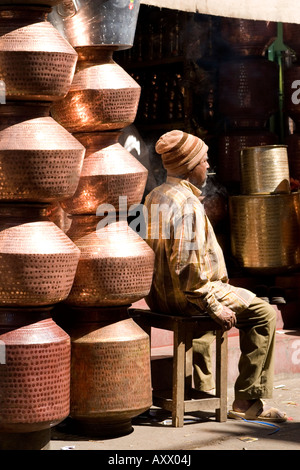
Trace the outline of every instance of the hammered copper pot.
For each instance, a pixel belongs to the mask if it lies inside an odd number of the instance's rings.
[[[51,8],[36,6],[0,6],[0,78],[5,84],[7,100],[33,100],[52,101],[60,99],[66,95],[72,82],[78,56],[73,48],[47,20],[47,15]]]
[[[90,215],[84,216],[72,216],[71,226],[67,234],[80,250],[81,254],[71,292],[65,302],[73,306],[101,307],[127,305],[143,298],[149,292],[152,280],[154,261],[154,253],[144,240],[130,227],[126,220],[119,220],[115,213],[109,216],[99,217]]]
[[[269,117],[278,110],[278,89],[279,85],[278,74],[278,65],[262,57],[250,57],[240,57],[234,60],[223,61],[220,65],[219,78],[219,110],[228,120],[231,127],[240,128],[264,128]]]
[[[78,310],[74,309],[64,315],[69,317],[70,325],[66,319],[65,328],[71,338],[71,390],[70,417],[77,423],[79,430],[89,434],[105,435],[122,434],[132,431],[131,418],[138,415],[150,407],[152,403],[149,336],[128,316],[127,308],[103,308]]]
[[[118,140],[120,132],[111,132],[75,134],[76,138],[83,144],[86,149],[86,153],[78,186],[74,196],[61,202],[62,208],[69,214],[95,214],[97,209],[100,204],[107,204],[111,205],[112,210],[119,211],[119,196],[126,197],[128,207],[141,202],[145,188],[148,174],[148,170],[119,143]]]
[[[277,22],[251,20],[234,18],[221,18],[220,27],[220,32],[222,37],[237,54],[248,56],[249,55],[263,55],[268,47],[277,37]]]
[[[69,336],[51,319],[51,307],[34,309],[26,308],[18,309],[0,307],[0,341],[4,352],[0,368],[1,397],[0,402],[0,448],[2,448],[2,440],[1,433],[29,433],[46,429],[60,422],[68,416],[70,408],[70,357],[71,349]]]
[[[19,204],[0,204],[0,306],[7,306],[18,307],[51,305],[66,299],[71,289],[80,255],[80,250],[58,227],[46,217],[46,210],[44,206]]]
[[[85,152],[84,146],[53,119],[49,114],[49,106],[37,103],[26,103],[20,102],[20,104],[14,103],[0,106],[0,201],[52,202],[73,196],[78,185]]]
[[[299,268],[300,262],[300,247],[299,243],[300,235],[300,192],[287,194],[230,196],[229,201],[229,207],[231,231],[231,242],[232,254],[243,268],[267,274],[286,272],[291,269]]]
[[[54,118],[70,132],[93,132],[125,128],[135,120],[141,89],[135,80],[120,66],[113,60],[111,51],[104,49],[105,50],[95,51],[91,48],[91,52],[86,51],[83,60],[79,60],[73,81],[67,96],[63,99],[54,103],[51,111]]]

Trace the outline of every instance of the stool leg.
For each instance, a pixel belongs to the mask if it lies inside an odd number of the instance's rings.
[[[173,377],[172,400],[172,425],[175,427],[182,427],[184,422],[184,396],[185,374],[185,336],[184,325],[176,323],[174,330],[174,339],[173,370]]]
[[[217,330],[216,333],[216,394],[220,399],[220,408],[216,410],[216,420],[220,422],[225,422],[227,419],[227,384],[228,350],[228,339],[227,332],[222,332],[221,330]]]
[[[189,398],[189,395],[192,388],[193,365],[193,325],[186,324],[185,347],[185,355],[186,353],[185,362],[185,392],[186,398]]]

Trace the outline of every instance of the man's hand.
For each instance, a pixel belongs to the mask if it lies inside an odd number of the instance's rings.
[[[222,326],[223,331],[227,331],[231,329],[236,323],[236,316],[234,312],[229,308],[225,306],[223,306],[222,312],[215,319],[216,322]]]

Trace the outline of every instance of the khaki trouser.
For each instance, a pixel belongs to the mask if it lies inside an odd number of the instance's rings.
[[[256,297],[247,309],[236,315],[237,319],[236,327],[239,329],[241,354],[238,366],[239,370],[239,374],[235,383],[235,399],[272,398],[274,367],[274,355],[276,324],[276,313],[273,307],[266,302]],[[214,381],[212,372],[211,355],[211,345],[215,337],[214,332],[207,332],[201,337],[193,340],[194,367],[194,376],[195,388],[199,390],[206,391],[214,388]]]

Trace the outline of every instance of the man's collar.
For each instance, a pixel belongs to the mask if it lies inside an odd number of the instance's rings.
[[[192,192],[196,197],[200,198],[202,194],[201,190],[191,183],[185,179],[172,176],[167,176],[166,182],[174,185],[178,185],[177,184],[188,188],[188,189],[192,191]]]

